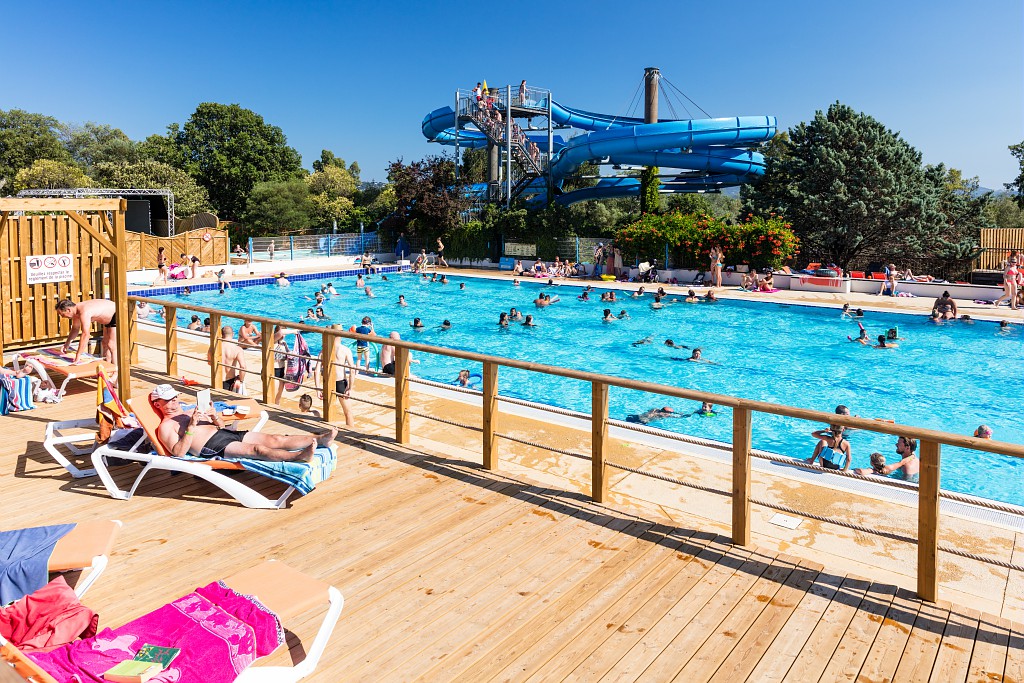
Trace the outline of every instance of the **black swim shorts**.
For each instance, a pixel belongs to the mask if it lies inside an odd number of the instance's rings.
[[[115,328],[117,327],[116,318],[116,313],[111,316],[110,322],[104,325],[104,327],[109,328]]]
[[[233,443],[242,442],[247,431],[236,431],[221,429],[212,435],[201,450],[201,456],[209,459],[224,457],[226,448]]]
[[[336,392],[340,395],[344,395],[348,390],[348,380],[343,379],[336,381]]]

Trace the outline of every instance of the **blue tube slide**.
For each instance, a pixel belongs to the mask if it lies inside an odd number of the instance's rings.
[[[588,131],[565,142],[558,140],[548,170],[552,183],[556,188],[584,163],[642,165],[682,171],[680,177],[662,182],[660,191],[665,193],[709,191],[739,185],[764,173],[763,155],[748,149],[774,137],[777,129],[776,117],[759,116],[682,120],[661,120],[657,123],[646,124],[640,119],[602,114],[571,108],[552,102],[552,119],[555,123]],[[639,181],[634,178],[605,178],[593,187],[562,194],[555,199],[558,204],[636,195],[639,191]],[[429,113],[422,123],[423,134],[429,140],[450,146],[455,142],[455,114],[449,106]],[[459,130],[459,146],[480,147],[487,144],[486,136],[478,130]],[[539,179],[526,188],[528,193],[539,199],[546,191],[546,180]],[[530,136],[542,149],[546,147],[546,135]]]

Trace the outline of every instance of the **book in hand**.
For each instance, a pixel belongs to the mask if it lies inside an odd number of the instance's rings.
[[[160,674],[164,668],[160,663],[134,660],[124,660],[103,674],[104,680],[114,683],[145,683]]]
[[[134,661],[141,661],[161,664],[161,668],[167,668],[178,655],[181,651],[180,648],[155,646],[150,644],[145,644],[137,653],[134,658]]]

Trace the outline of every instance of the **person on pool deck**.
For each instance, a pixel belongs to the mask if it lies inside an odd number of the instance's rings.
[[[849,471],[852,458],[849,442],[844,436],[845,427],[838,425],[830,425],[829,430],[817,430],[811,435],[819,440],[811,457],[805,461],[813,465],[820,456],[822,466],[826,469]]]
[[[356,367],[369,369],[370,361],[370,343],[365,340],[358,340],[356,343]],[[366,335],[376,335],[370,316],[364,316],[361,321],[361,324],[355,328],[355,333]]]
[[[533,319],[533,315],[527,315],[523,323],[522,322],[523,326],[532,327],[536,326]]]
[[[103,333],[101,343],[101,355],[105,361],[116,364],[116,307],[113,301],[105,299],[84,300],[76,304],[69,299],[62,299],[55,307],[59,317],[71,320],[71,329],[65,342],[61,349],[61,353],[68,353],[72,342],[81,335],[84,338],[80,341],[73,363],[79,363],[82,355],[87,350],[91,324],[96,323],[103,325]]]
[[[380,356],[381,372],[386,375],[390,376],[394,376],[395,370],[395,357],[396,353],[394,345],[384,345],[381,349]],[[401,340],[400,334],[396,331],[392,331],[388,337],[393,340]]]
[[[631,415],[627,416],[627,422],[637,423],[645,425],[650,423],[651,421],[669,418],[677,418],[682,417],[670,407],[664,405],[663,407],[650,409],[640,414]]]
[[[317,446],[326,446],[337,436],[337,429],[333,427],[319,434],[285,435],[226,430],[221,417],[214,412],[203,413],[196,409],[189,414],[182,411],[177,392],[170,384],[156,385],[150,395],[151,404],[162,419],[157,431],[157,437],[173,457],[180,457],[189,454],[198,457],[211,458],[248,458],[275,461],[311,461]]]
[[[948,291],[944,291],[941,296],[936,299],[932,309],[933,313],[938,312],[942,320],[955,319],[958,314],[956,302],[950,295]]]
[[[355,386],[355,381],[358,374],[358,368],[347,340],[341,337],[334,337],[333,362],[335,366],[335,393],[343,412],[346,426],[351,428],[354,424],[350,399]],[[322,371],[313,372],[315,386],[319,389],[322,376]],[[344,330],[342,325],[336,324],[330,326],[331,330]],[[322,351],[317,362],[322,365],[323,361],[323,353]]]
[[[246,348],[259,346],[262,339],[262,335],[259,329],[255,326],[251,320],[244,320],[242,325],[238,331],[238,335],[239,345]]]
[[[221,328],[221,363],[225,374],[225,378],[222,383],[222,389],[236,393],[242,394],[244,378],[247,370],[245,360],[243,347],[234,342],[234,331],[232,327],[226,325]],[[212,347],[208,352],[208,362],[212,363]]]

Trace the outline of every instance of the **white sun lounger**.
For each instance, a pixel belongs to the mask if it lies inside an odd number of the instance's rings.
[[[245,471],[238,462],[219,460],[197,461],[170,456],[156,437],[156,430],[161,420],[146,398],[142,398],[137,405],[128,400],[129,404],[157,452],[122,451],[106,446],[95,449],[91,456],[94,469],[110,495],[115,499],[127,500],[132,497],[146,474],[153,470],[162,470],[186,473],[205,480],[226,492],[246,507],[260,509],[282,509],[295,489],[290,485],[278,499],[272,500],[233,477],[227,476],[222,471]],[[109,472],[106,461],[108,457],[140,462],[145,465],[129,489],[121,489]],[[336,445],[332,443],[329,447],[337,456]],[[260,427],[265,422],[265,418],[261,418]]]

